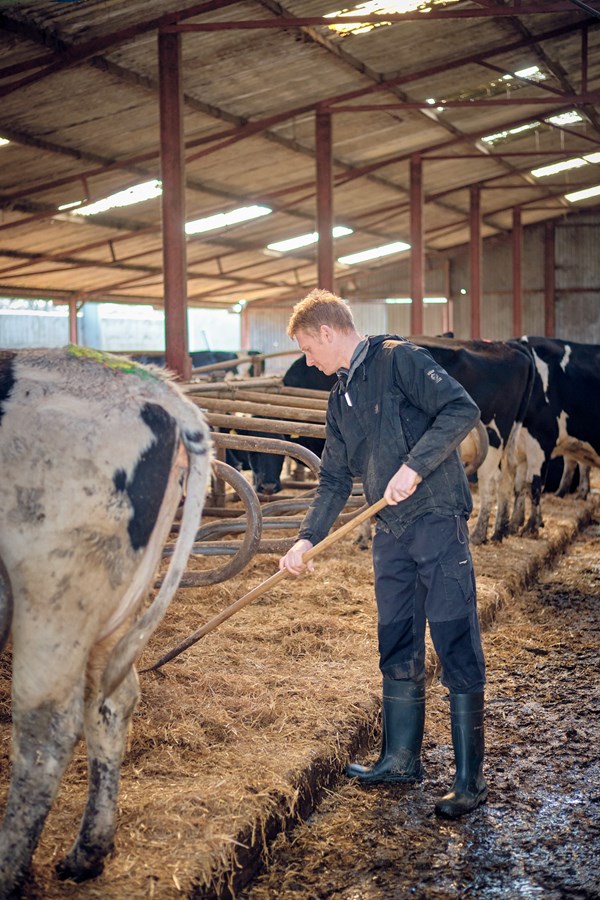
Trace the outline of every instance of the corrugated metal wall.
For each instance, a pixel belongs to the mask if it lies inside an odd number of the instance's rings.
[[[349,301],[358,333],[372,335],[389,333],[406,336],[410,334],[410,312],[411,308],[409,304],[390,304],[381,299],[365,302]],[[286,332],[287,326],[292,311],[292,306],[275,310],[248,310],[243,314],[247,315],[249,347],[265,353],[273,353],[282,350],[297,349],[297,344],[289,339]],[[444,309],[441,304],[424,304],[424,334],[441,334],[446,328]],[[288,355],[278,358],[266,360],[265,369],[267,374],[280,374],[286,371],[292,360]]]
[[[34,316],[24,311],[2,310],[0,313],[0,348],[6,348],[18,349],[32,347],[61,347],[69,342],[69,323],[68,314],[59,311],[37,312]]]
[[[600,343],[600,213],[580,214],[555,221],[555,337],[585,343]],[[511,236],[484,241],[483,264],[482,337],[503,340],[512,337],[512,245]],[[544,309],[544,224],[526,227],[523,233],[523,332],[532,335],[545,334]],[[468,247],[451,256],[451,295],[454,299],[455,335],[466,338],[470,337],[469,266]]]
[[[557,224],[556,232],[556,332],[558,337],[569,340],[600,344],[600,214],[590,214]]]

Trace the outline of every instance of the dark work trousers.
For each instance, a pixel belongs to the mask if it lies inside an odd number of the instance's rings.
[[[390,533],[378,531],[373,540],[373,554],[378,621],[378,634],[381,671],[384,677],[397,680],[408,679],[419,681],[425,678],[425,627],[428,620],[431,637],[442,666],[442,683],[453,693],[479,693],[485,684],[485,667],[477,614],[475,579],[469,545],[467,523],[465,517],[428,513],[411,525],[399,539]]]

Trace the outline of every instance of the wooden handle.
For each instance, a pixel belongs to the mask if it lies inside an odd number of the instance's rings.
[[[153,664],[147,668],[140,670],[140,672],[154,671],[183,652],[240,610],[275,586],[289,574],[288,569],[282,569],[271,576],[223,610],[202,626]],[[305,563],[330,547],[353,530],[357,526],[374,515],[387,505],[387,501],[383,498],[374,504],[362,510],[351,520],[304,553],[302,558]]]

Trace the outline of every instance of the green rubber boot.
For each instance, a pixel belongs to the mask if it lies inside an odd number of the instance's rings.
[[[425,707],[425,683],[406,680],[383,679],[382,719],[382,748],[378,761],[370,768],[354,763],[349,764],[346,768],[346,775],[365,785],[384,783],[408,783],[421,781],[424,775],[420,756],[424,729]]]
[[[488,787],[483,776],[484,742],[484,693],[470,694],[450,694],[451,711],[451,728],[456,767],[456,774],[450,791],[435,804],[435,813],[443,818],[454,819],[472,811],[486,801],[488,793]]]

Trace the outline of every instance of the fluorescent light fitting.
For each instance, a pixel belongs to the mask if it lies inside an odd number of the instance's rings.
[[[600,184],[592,187],[569,193],[564,195],[569,202],[576,202],[600,195]]]
[[[339,262],[346,265],[352,265],[376,259],[388,255],[401,252],[410,249],[410,244],[400,241],[337,258]]]
[[[158,180],[151,180],[118,192],[91,204],[77,208],[72,214],[86,216],[93,215],[107,211],[114,208],[122,208],[160,196],[162,192],[162,183]]]
[[[486,136],[480,139],[484,142],[492,144],[504,139],[512,135],[515,135],[528,130],[534,129],[538,126],[539,122],[531,122],[519,126]]]
[[[387,304],[398,305],[407,305],[412,304],[412,299],[409,297],[399,297],[397,298],[387,298],[383,301]],[[447,304],[448,300],[446,297],[439,296],[441,297],[423,297],[423,304]]]
[[[273,209],[263,206],[254,205],[247,207],[243,207],[224,213],[220,213],[186,223],[185,228],[186,234],[191,235],[217,229],[223,228],[237,224],[270,214]]]
[[[572,159],[565,160],[552,164],[531,170],[531,175],[538,177],[544,177],[549,176],[568,170],[582,167],[587,164],[585,159],[581,158],[570,158]]]
[[[74,201],[60,205],[58,208],[59,211],[63,211],[77,207],[81,205],[83,201],[82,200]]]
[[[589,163],[597,164],[600,163],[600,152],[595,152],[590,154],[585,154],[583,158]]]
[[[312,232],[292,238],[267,245],[268,250],[284,253],[316,243],[319,238],[318,232]],[[332,236],[335,238],[344,236],[353,233],[353,230],[344,226],[334,226],[332,230]]]
[[[11,142],[7,139],[0,137],[0,146],[4,146],[10,143]]]

